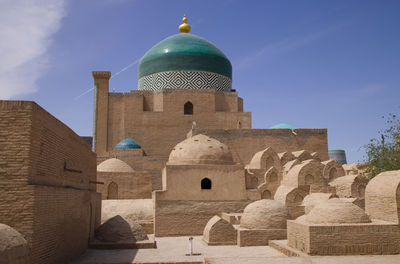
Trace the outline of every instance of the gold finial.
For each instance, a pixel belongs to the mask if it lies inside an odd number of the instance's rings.
[[[185,13],[184,16],[182,20],[183,22],[184,23],[179,26],[179,31],[182,33],[189,33],[191,28],[189,24],[187,24],[187,18]]]

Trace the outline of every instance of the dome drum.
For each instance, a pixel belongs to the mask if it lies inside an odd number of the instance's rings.
[[[170,89],[191,89],[195,90],[206,89],[212,89],[218,91],[231,91],[232,87],[232,80],[226,76],[215,73],[204,71],[184,71],[181,70],[177,71],[171,71],[159,72],[145,76],[141,77],[138,81],[138,90],[145,90],[156,91]]]

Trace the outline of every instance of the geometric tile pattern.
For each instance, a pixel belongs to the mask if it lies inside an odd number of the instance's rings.
[[[210,72],[202,71],[163,71],[165,72],[160,72],[141,77],[138,81],[138,90],[148,90],[155,91],[169,89],[212,89],[220,91],[230,91],[232,87],[232,80],[225,76],[218,74]]]

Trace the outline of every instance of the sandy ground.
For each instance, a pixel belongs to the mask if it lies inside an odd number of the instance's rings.
[[[193,243],[194,253],[202,253],[198,256],[186,256],[189,250],[188,237],[165,237],[163,238],[156,238],[157,244],[157,249],[121,250],[88,250],[81,258],[69,264],[122,264],[139,263],[143,264],[148,263],[189,263],[230,264],[245,264],[249,263],[256,264],[266,263],[283,264],[377,264],[400,264],[400,255],[384,256],[350,256],[328,257],[288,257],[268,246],[250,247],[226,246],[208,246],[201,241],[201,237],[194,237]]]
[[[261,247],[248,247],[226,246],[207,246],[201,239],[201,237],[194,237],[193,244],[193,249],[194,253],[202,253],[198,256],[186,256],[185,254],[189,253],[189,244],[188,237],[166,237],[162,238],[156,238],[157,244],[157,249],[121,250],[89,250],[78,260],[70,264],[88,264],[131,263],[204,263],[204,258],[217,258],[221,257],[246,258],[255,257],[259,258],[272,257],[284,257],[284,255],[274,249],[265,246]]]

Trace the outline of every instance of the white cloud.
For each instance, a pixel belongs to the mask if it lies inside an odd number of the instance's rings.
[[[61,20],[65,13],[65,0],[1,0],[0,5],[0,99],[8,99],[37,91],[36,82],[45,72],[47,67],[47,59],[45,53],[52,41],[52,35],[59,30],[61,24]]]

